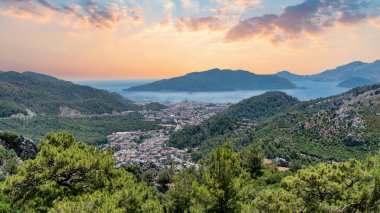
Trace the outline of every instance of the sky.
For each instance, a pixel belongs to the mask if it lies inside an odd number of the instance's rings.
[[[312,74],[355,61],[371,62],[380,59],[380,0],[150,0],[0,0],[0,71],[32,71],[51,75],[66,79],[107,80],[168,78],[196,71],[202,71],[214,68],[247,70],[259,74],[267,74],[285,70],[300,74]]]

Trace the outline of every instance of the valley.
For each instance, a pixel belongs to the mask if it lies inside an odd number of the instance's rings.
[[[380,213],[380,0],[99,0],[0,0],[0,213]]]

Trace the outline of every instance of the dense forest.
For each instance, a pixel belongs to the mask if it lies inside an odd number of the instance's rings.
[[[253,143],[238,153],[232,143],[228,142],[212,151],[208,156],[200,161],[198,168],[192,167],[176,173],[169,168],[161,170],[154,180],[155,186],[145,179],[140,179],[123,167],[116,170],[110,151],[98,149],[79,141],[67,133],[48,134],[46,139],[39,144],[39,153],[36,158],[27,160],[21,165],[12,169],[4,169],[4,165],[15,164],[11,162],[15,154],[12,150],[5,152],[0,149],[2,170],[7,176],[0,184],[0,212],[227,212],[378,212],[380,208],[380,154],[372,155],[361,161],[353,159],[344,162],[324,163],[309,167],[294,166],[288,171],[279,171],[276,165],[263,164],[263,151],[260,143]]]
[[[80,139],[92,145],[99,145],[107,143],[106,136],[107,136],[115,132],[141,130],[152,130],[157,128],[157,124],[150,122],[144,120],[142,115],[138,113],[128,113],[130,114],[113,116],[112,115],[102,116],[69,117],[49,116],[36,116],[29,118],[22,118],[0,119],[0,129],[3,131],[9,131],[21,134],[36,141],[42,140],[48,133],[60,131],[69,132],[73,134]]]
[[[291,107],[296,105],[300,102],[298,100],[281,92],[270,92],[244,100],[237,104],[231,106],[225,111],[214,116],[200,125],[194,126],[187,126],[182,130],[172,134],[168,143],[169,145],[182,148],[187,147],[196,147],[200,145],[208,139],[222,135],[227,135],[234,132],[239,128],[239,124],[244,120],[253,120],[260,121],[287,110]]]

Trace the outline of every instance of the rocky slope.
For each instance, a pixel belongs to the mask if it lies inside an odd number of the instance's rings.
[[[37,156],[38,152],[37,144],[33,141],[20,135],[20,136],[10,133],[4,132],[0,132],[0,145],[6,149],[7,150],[13,150],[20,159],[24,161],[24,160],[33,159]]]

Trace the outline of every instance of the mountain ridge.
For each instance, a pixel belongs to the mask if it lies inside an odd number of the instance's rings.
[[[330,82],[341,82],[349,79],[353,77],[359,77],[373,80],[376,82],[380,82],[380,60],[377,60],[371,63],[367,63],[359,61],[355,61],[344,65],[338,66],[335,68],[326,70],[320,73],[315,74],[311,75],[300,75],[292,73],[288,71],[284,71],[276,73],[276,75],[287,79],[293,81],[302,81],[306,80]]]
[[[352,77],[338,84],[338,87],[352,88],[365,86],[377,83],[375,82],[365,78],[359,77]]]
[[[115,93],[111,93],[105,90],[101,90],[86,86],[78,85],[68,81],[61,80],[51,76],[32,72],[28,72],[20,73],[12,71],[0,72],[0,117],[7,117],[18,114],[26,115],[31,113],[36,114],[51,114],[58,115],[63,112],[65,115],[74,114],[82,114],[84,115],[99,114],[128,111],[137,109],[139,107],[130,101],[125,99],[120,95]]]
[[[243,70],[233,70],[225,69],[223,70],[216,68],[202,72],[194,72],[186,74],[187,75],[157,81],[148,84],[132,87],[124,90],[129,91],[226,91],[249,90],[265,90],[288,89],[293,89],[297,87],[288,80],[274,75],[259,75]]]

